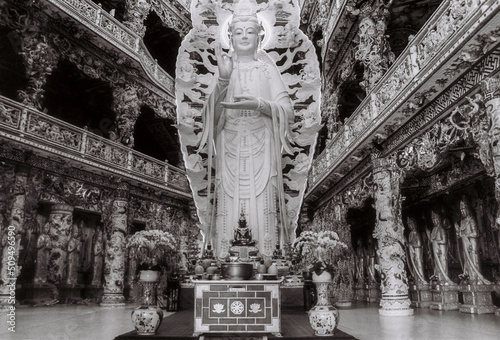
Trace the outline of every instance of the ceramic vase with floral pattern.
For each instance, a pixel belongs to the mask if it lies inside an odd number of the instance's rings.
[[[331,281],[331,274],[326,271],[324,271],[319,275],[313,272],[312,280],[315,284],[317,292],[317,304],[308,311],[310,324],[314,331],[316,336],[332,336],[339,322],[339,313],[337,309],[330,304],[328,297],[328,288]]]
[[[161,324],[163,317],[163,311],[157,307],[155,292],[159,276],[157,271],[147,271],[141,271],[139,282],[143,287],[143,298],[142,305],[136,308],[132,311],[131,318],[138,335],[154,335]]]

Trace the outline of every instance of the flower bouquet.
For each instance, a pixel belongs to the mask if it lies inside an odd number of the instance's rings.
[[[319,276],[324,270],[332,274],[338,260],[342,258],[347,250],[347,245],[339,240],[339,237],[337,233],[333,231],[322,231],[318,232],[308,231],[303,231],[293,244],[293,249],[303,266],[308,271],[313,271]]]
[[[127,249],[134,254],[133,255],[136,260],[138,265],[146,269],[165,269],[177,265],[179,262],[179,254],[176,240],[174,239],[173,235],[168,232],[159,230],[145,230],[136,233],[129,237],[127,244]]]

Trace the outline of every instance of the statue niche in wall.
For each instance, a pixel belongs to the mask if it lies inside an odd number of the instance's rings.
[[[177,61],[176,97],[179,135],[185,164],[202,229],[208,244],[213,246],[217,257],[227,257],[242,210],[260,253],[271,257],[276,246],[293,242],[296,227],[320,122],[319,105],[320,87],[318,62],[313,45],[299,29],[299,7],[296,0],[282,1],[279,8],[271,1],[246,0],[217,2],[194,0],[191,5],[193,28],[183,41]]]

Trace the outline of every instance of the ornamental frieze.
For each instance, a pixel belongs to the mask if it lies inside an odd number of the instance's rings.
[[[480,84],[482,80],[489,77],[497,71],[500,66],[500,49],[496,49],[485,58],[478,63],[471,69],[457,82],[444,91],[406,124],[383,145],[386,151],[392,150],[405,141],[409,139],[412,134],[425,128],[425,126],[449,110],[455,105],[457,101],[461,99],[460,94],[467,93],[475,88]]]
[[[417,202],[424,198],[429,196],[446,192],[456,185],[466,182],[470,182],[471,179],[484,174],[484,167],[480,160],[473,157],[465,157],[464,160],[455,162],[453,167],[449,167],[436,173],[426,177],[418,177],[406,178],[401,188],[402,192],[405,197],[405,203],[410,204],[413,202]]]
[[[370,171],[370,173],[366,174],[353,184],[343,190],[340,194],[342,199],[342,203],[348,208],[361,208],[369,197],[373,197],[374,193],[373,179],[373,175]]]
[[[467,102],[457,106],[446,118],[442,119],[434,125],[427,131],[412,141],[404,148],[396,152],[395,156],[395,160],[398,167],[408,170],[420,169],[426,171],[433,170],[443,159],[442,155],[447,151],[460,142],[467,145],[476,144],[477,146],[476,157],[480,158],[487,169],[492,173],[492,158],[487,135],[489,124],[482,102],[482,98],[479,94],[472,98],[467,98]]]

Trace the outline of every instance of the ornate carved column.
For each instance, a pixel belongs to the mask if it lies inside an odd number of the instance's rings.
[[[47,37],[41,34],[38,30],[36,31],[26,29],[21,35],[22,45],[22,52],[19,54],[23,57],[28,83],[25,91],[19,90],[18,96],[22,103],[28,105],[32,106],[39,110],[42,110],[45,89],[43,89],[48,77],[56,66],[59,59],[59,53],[47,42]],[[37,23],[33,22],[34,26]]]
[[[493,160],[494,175],[495,181],[495,197],[498,204],[500,204],[500,76],[498,76],[487,78],[481,82],[482,91],[486,107],[486,112],[491,123],[489,133],[489,143],[491,148],[491,152]],[[492,228],[497,231],[497,238],[500,243],[500,209],[497,207],[496,220]],[[500,316],[500,308],[494,313],[498,316]]]
[[[364,80],[360,85],[369,93],[394,61],[395,57],[391,50],[385,35],[388,19],[390,14],[388,9],[391,5],[393,0],[386,1],[382,0],[376,0],[372,7],[367,3],[363,4],[359,10],[348,8],[351,13],[360,15],[358,35],[359,42],[355,52],[355,58],[363,63],[364,69]]]
[[[378,252],[380,266],[382,297],[380,304],[379,314],[389,316],[405,316],[413,314],[408,293],[408,282],[405,267],[404,230],[401,215],[400,179],[402,172],[394,166],[385,158],[376,158],[372,158],[373,168],[374,195],[376,212],[376,224],[373,236],[378,240]]]
[[[343,259],[339,261],[338,266],[340,270],[339,277],[334,284],[335,288],[332,293],[333,293],[336,300],[336,307],[351,307],[354,299],[354,273],[353,269],[354,265],[354,251],[351,239],[351,227],[347,223],[346,217],[347,213],[347,206],[342,202],[342,198],[339,194],[335,196],[333,205],[334,211],[335,224],[338,226],[334,230],[338,234],[340,239],[345,242],[349,250],[347,256]],[[336,274],[334,278],[338,278]]]
[[[105,280],[104,289],[104,293],[101,306],[106,307],[117,307],[125,305],[124,301],[125,299],[123,294],[124,282],[126,245],[125,241],[125,237],[127,229],[127,219],[129,195],[129,187],[127,183],[121,183],[119,188],[116,190],[110,218],[105,250],[105,265],[104,276]]]
[[[140,105],[141,103],[138,97],[137,88],[129,84],[122,86],[117,86],[113,88],[113,109],[116,115],[115,123],[117,127],[117,135],[116,137],[117,141],[131,148],[134,146],[134,139],[133,134],[136,121],[140,114]]]
[[[18,265],[21,236],[25,218],[26,187],[27,183],[28,172],[26,168],[22,167],[16,170],[16,178],[14,188],[14,193],[8,223],[3,230],[1,243],[2,247],[2,253],[0,275],[0,309],[5,309],[15,304],[15,295],[16,279],[20,272]]]
[[[491,123],[489,131],[489,143],[491,148],[493,163],[495,182],[495,194],[497,202],[500,204],[500,76],[488,78],[482,81],[481,85],[487,114]],[[498,208],[496,218],[496,225],[492,227],[498,230],[500,229],[500,210]]]
[[[326,145],[330,142],[338,131],[340,123],[339,119],[338,104],[338,88],[333,89],[328,86],[324,94],[322,104],[322,115],[328,131]]]
[[[151,5],[150,1],[146,0],[127,0],[126,5],[123,24],[139,35],[141,38],[145,35],[146,28],[144,25],[144,21],[149,13],[151,9]]]
[[[51,240],[51,244],[52,248],[49,255],[48,274],[48,281],[57,284],[64,282],[67,274],[67,251],[72,228],[73,212],[73,206],[66,204],[57,203],[52,205],[48,221],[50,225],[49,235]]]

